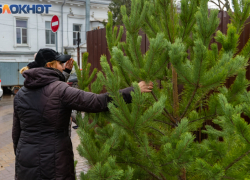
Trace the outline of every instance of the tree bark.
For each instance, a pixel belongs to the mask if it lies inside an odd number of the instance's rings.
[[[173,115],[176,122],[178,122],[180,121],[179,108],[179,103],[178,86],[178,75],[172,64],[172,76],[173,92]],[[181,171],[181,175],[179,176],[179,180],[186,180],[186,172],[185,168],[182,168]],[[174,23],[174,4],[173,0],[171,0],[171,7],[172,11],[171,15],[172,23]],[[172,37],[172,43],[174,43],[175,39],[174,34],[173,32]],[[174,33],[174,28],[173,27],[173,31]],[[169,39],[171,40],[170,36]]]
[[[178,123],[179,120],[180,122],[179,109],[179,105],[178,88],[178,83],[177,79],[178,75],[173,66],[172,67],[172,76],[173,90],[173,94],[174,110],[174,117]],[[179,176],[179,180],[186,180],[186,170],[187,169],[183,168],[181,170],[181,175]]]
[[[179,180],[186,180],[186,170],[187,169],[183,168],[181,170],[181,175],[179,176]]]

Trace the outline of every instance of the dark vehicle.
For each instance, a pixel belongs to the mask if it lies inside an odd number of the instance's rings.
[[[78,84],[78,80],[76,74],[74,73],[72,73],[69,78],[67,84],[72,87],[77,88],[79,88]]]

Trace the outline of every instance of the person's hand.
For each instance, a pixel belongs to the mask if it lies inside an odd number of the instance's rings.
[[[68,68],[66,69],[72,70],[73,66],[74,59],[73,58],[69,58],[71,59],[69,60],[65,63],[65,69]]]
[[[140,88],[141,92],[151,92],[153,88],[153,82],[149,82],[147,85],[145,81],[142,81],[138,83],[138,84]]]

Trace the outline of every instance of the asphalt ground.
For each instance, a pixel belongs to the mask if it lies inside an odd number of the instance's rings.
[[[0,102],[0,180],[14,180],[15,168],[15,157],[13,148],[12,137],[13,112],[13,102],[14,96],[9,94],[8,95],[4,95],[1,101]],[[82,157],[81,157],[76,149],[79,144],[80,141],[75,129],[71,128],[71,138],[73,146],[74,155],[74,159],[78,161],[78,163],[76,167],[76,173],[79,178],[80,171],[85,173],[88,171],[89,167],[87,161]],[[73,127],[76,124],[72,124]]]

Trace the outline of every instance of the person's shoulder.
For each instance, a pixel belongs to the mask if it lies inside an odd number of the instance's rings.
[[[51,86],[52,87],[58,89],[60,91],[62,91],[69,87],[70,87],[66,82],[60,81],[56,81],[52,83]]]
[[[65,82],[61,81],[56,81],[52,83],[51,82],[50,86],[57,87],[63,87],[63,86],[67,87],[69,85]]]
[[[68,85],[67,83],[60,81],[55,81],[51,83],[46,86],[44,86],[42,92],[43,90],[43,92],[46,96],[50,96],[51,93],[60,91],[66,88]]]
[[[22,95],[23,94],[25,89],[26,89],[25,86],[22,86],[17,92],[15,95],[14,99],[18,99],[20,94]]]

